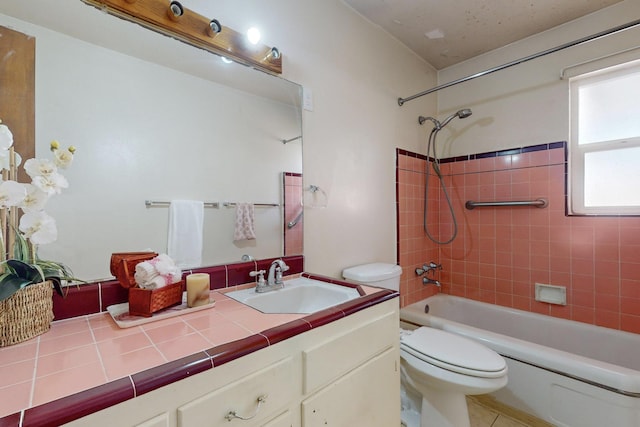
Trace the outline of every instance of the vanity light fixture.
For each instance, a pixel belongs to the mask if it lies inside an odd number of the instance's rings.
[[[261,34],[258,28],[254,27],[252,27],[247,30],[247,38],[249,42],[253,45],[255,45],[259,42],[261,38]]]
[[[213,37],[222,31],[222,27],[219,21],[215,19],[212,19],[209,23],[208,29],[207,31],[210,36]]]
[[[278,48],[276,47],[272,47],[270,51],[265,58],[266,61],[276,60],[280,58],[280,53]]]
[[[248,44],[244,35],[227,27],[223,27],[218,19],[211,19],[196,13],[182,6],[178,0],[81,0],[85,3],[108,13],[191,45],[225,57],[231,60],[274,74],[282,74],[282,55],[278,49],[261,44],[257,40],[255,45]]]
[[[167,14],[169,18],[173,21],[177,21],[184,13],[184,9],[182,5],[177,1],[174,0],[170,2],[169,7],[167,10]]]

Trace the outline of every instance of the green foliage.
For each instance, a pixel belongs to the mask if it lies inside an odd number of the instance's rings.
[[[56,291],[60,296],[64,296],[62,289],[62,281],[77,281],[70,269],[64,264],[57,262],[38,259],[35,253],[31,251],[30,245],[21,233],[16,233],[16,241],[14,247],[13,259],[6,260],[1,263],[4,271],[0,276],[0,301],[10,297],[19,290],[27,286],[48,280],[52,282]]]

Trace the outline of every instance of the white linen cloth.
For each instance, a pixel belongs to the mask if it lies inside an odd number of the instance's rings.
[[[170,202],[169,213],[168,248],[167,252],[169,257],[174,260],[175,264],[180,268],[191,268],[201,266],[202,261],[203,239],[204,205],[204,201],[186,200],[174,200]]]
[[[236,203],[236,208],[235,215],[236,215],[234,231],[234,241],[248,240],[252,240],[256,238],[254,227],[254,205],[249,203]]]
[[[182,277],[182,273],[173,260],[167,254],[161,254],[151,260],[142,262],[136,265],[134,277],[137,285],[141,288],[148,289],[157,289],[180,281]]]

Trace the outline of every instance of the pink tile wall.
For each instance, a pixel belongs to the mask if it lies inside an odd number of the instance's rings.
[[[285,256],[292,255],[299,255],[303,253],[303,219],[301,216],[297,224],[290,228],[288,227],[288,223],[293,221],[299,216],[302,211],[302,175],[288,172],[284,176],[284,187],[285,221],[284,228],[285,232],[284,241],[284,252]]]
[[[398,258],[403,271],[401,278],[400,291],[401,307],[425,298],[434,294],[436,289],[432,286],[422,286],[422,279],[414,274],[415,269],[431,261],[438,261],[438,248],[425,237],[423,229],[423,214],[426,164],[425,157],[409,153],[398,155],[397,161],[398,237]],[[428,215],[429,229],[437,229],[437,220]],[[434,198],[436,193],[428,200],[434,207],[438,205],[438,200]]]
[[[439,247],[428,240],[421,231],[425,158],[409,153],[398,151],[398,177],[399,259],[404,271],[401,290],[401,305],[408,305],[436,292],[433,286],[424,287],[414,273],[415,267],[434,259],[444,266],[439,275],[443,292],[496,304],[607,327],[640,333],[640,217],[565,217],[565,151],[563,147],[520,153],[497,153],[504,155],[445,163],[442,168],[459,223],[459,234],[453,243]],[[548,199],[549,206],[543,209],[532,207],[513,207],[464,209],[465,201],[527,200],[542,197]],[[561,306],[538,302],[534,298],[534,283],[567,286],[567,306]],[[436,203],[431,203],[429,214],[439,218],[441,239],[450,235],[452,223],[441,191]]]

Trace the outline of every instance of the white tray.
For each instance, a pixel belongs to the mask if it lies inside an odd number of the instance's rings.
[[[167,308],[152,314],[152,317],[135,316],[129,314],[129,303],[124,303],[108,306],[107,310],[117,325],[121,328],[128,328],[164,319],[211,308],[215,305],[215,300],[211,299],[209,303],[204,305],[188,308],[186,302],[186,291],[183,295],[183,300],[181,304]]]

